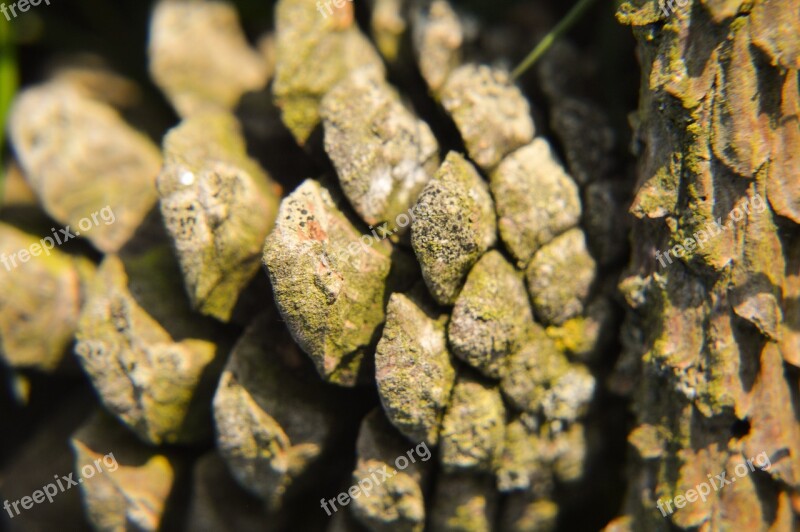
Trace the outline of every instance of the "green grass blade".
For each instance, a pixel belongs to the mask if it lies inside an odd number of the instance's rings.
[[[567,14],[537,45],[534,49],[514,70],[511,78],[516,79],[528,70],[550,47],[553,43],[565,33],[575,24],[591,5],[596,0],[580,0]]]
[[[4,189],[5,173],[5,164],[3,160],[3,152],[8,119],[8,112],[18,86],[19,78],[11,25],[4,17],[0,17],[0,124],[3,124],[0,128],[0,201],[1,203]]]

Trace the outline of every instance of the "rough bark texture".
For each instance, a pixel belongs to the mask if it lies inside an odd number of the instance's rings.
[[[631,210],[635,217],[632,262],[620,285],[631,308],[623,335],[626,349],[614,381],[619,390],[631,392],[637,423],[628,438],[634,449],[625,514],[608,527],[612,530],[797,530],[800,507],[800,426],[798,422],[798,322],[797,307],[799,167],[798,87],[800,3],[796,0],[743,2],[702,0],[659,7],[659,2],[636,0],[622,4],[617,17],[634,28],[642,70],[641,101],[634,122],[640,173]],[[702,482],[714,486],[702,500],[697,498]]]

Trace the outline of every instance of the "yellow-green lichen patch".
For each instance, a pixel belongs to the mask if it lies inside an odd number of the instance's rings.
[[[260,268],[260,260],[264,240],[272,227],[277,212],[279,189],[257,163],[247,156],[245,142],[235,118],[227,113],[206,113],[185,120],[166,135],[164,142],[165,164],[158,179],[161,211],[167,228],[175,244],[190,299],[198,311],[225,321],[229,320],[241,293]]]
[[[536,317],[546,324],[560,325],[583,312],[583,308],[596,274],[596,264],[588,252],[583,231],[577,228],[568,231],[544,246],[535,253],[526,270],[527,285]]]
[[[507,73],[488,66],[467,64],[458,68],[450,74],[441,90],[441,103],[454,120],[466,145],[470,157],[484,170],[493,169],[506,155],[532,141],[535,130],[528,103],[518,88],[513,85]]]
[[[500,236],[506,247],[521,264],[526,264],[538,248],[552,240],[556,236],[577,225],[581,214],[581,206],[577,186],[556,159],[548,142],[540,137],[530,144],[516,151],[504,159],[491,176],[490,184],[497,211]]]
[[[478,260],[496,242],[496,225],[493,203],[486,184],[472,165],[459,154],[451,151],[434,177],[423,190],[414,209],[415,217],[411,227],[411,241],[426,284],[433,297],[441,304],[453,304],[457,297],[470,270]]]
[[[580,361],[587,362],[601,356],[604,350],[614,338],[614,329],[615,313],[611,303],[606,297],[601,297],[588,304],[583,315],[568,320],[560,326],[550,326],[546,328],[546,333],[555,343],[558,350],[570,354]]]
[[[442,416],[449,401],[456,374],[447,346],[445,327],[448,316],[434,313],[403,294],[392,294],[387,309],[387,320],[375,356],[376,380],[382,404],[389,419],[398,429],[412,441],[423,441],[432,445],[436,445]],[[409,386],[409,382],[415,382],[414,386]]]
[[[620,3],[616,15],[617,20],[622,24],[636,26],[646,26],[654,23],[664,18],[664,13],[659,8],[657,2],[646,0],[628,0]]]
[[[413,115],[402,103],[393,88],[374,70],[364,69],[351,73],[323,98],[321,109],[325,133],[325,149],[336,169],[344,193],[363,220],[372,225],[386,222],[391,234],[404,232],[410,220],[409,210],[439,164],[437,141],[427,124]],[[401,214],[405,221],[400,221]]]
[[[519,349],[533,320],[527,295],[522,277],[498,251],[490,251],[484,255],[472,269],[454,307],[448,330],[448,337],[454,354],[489,377],[499,378],[508,356]]]
[[[440,438],[440,461],[445,471],[451,472],[468,471],[490,473],[494,471],[496,461],[502,451],[506,410],[499,391],[496,387],[462,372],[458,378],[453,391],[451,402],[444,416]]]
[[[276,104],[281,108],[284,122],[299,144],[305,144],[312,132],[320,122],[319,105],[325,94],[352,71],[360,67],[373,68],[383,76],[384,68],[381,59],[367,38],[359,31],[355,21],[353,3],[347,3],[326,16],[318,12],[316,0],[280,0],[276,7],[276,68],[273,88]]]
[[[391,265],[391,246],[385,241],[375,241],[368,235],[361,235],[336,205],[329,191],[313,180],[307,180],[282,202],[275,228],[266,241],[264,252],[264,261],[271,279],[277,305],[292,335],[314,362],[321,376],[327,380],[346,386],[354,386],[359,379],[372,379],[367,375],[364,357],[377,340],[376,332],[384,320],[384,303],[388,296],[387,280]]]

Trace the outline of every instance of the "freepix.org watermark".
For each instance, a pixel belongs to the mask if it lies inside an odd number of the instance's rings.
[[[35,7],[39,6],[43,2],[49,6],[50,4],[50,0],[19,0],[19,1],[12,3],[7,7],[5,3],[0,4],[0,10],[9,22],[13,16],[14,19],[18,16],[17,9],[21,12],[27,12],[31,6]],[[10,11],[11,16],[8,15]]]
[[[0,260],[7,271],[17,268],[20,264],[28,262],[31,257],[37,257],[44,253],[49,256],[53,248],[79,236],[82,232],[78,231],[72,232],[69,225],[64,228],[57,231],[52,227],[53,237],[45,237],[40,240],[38,244],[33,244],[27,248],[21,249],[7,256],[5,253],[0,254]],[[78,223],[78,227],[81,231],[86,232],[99,225],[101,220],[105,225],[109,225],[115,222],[115,216],[110,206],[106,206],[99,211],[93,213],[88,217],[81,219]]]
[[[30,496],[26,496],[12,502],[7,500],[3,502],[3,507],[12,519],[20,514],[20,505],[23,511],[30,509],[36,504],[43,503],[46,498],[49,503],[53,502],[55,496],[83,483],[85,479],[90,479],[97,473],[104,473],[103,466],[109,473],[117,470],[118,464],[112,452],[94,460],[93,464],[85,464],[80,471],[80,476],[77,480],[73,478],[74,471],[65,476],[54,475],[55,483],[50,483],[35,491]]]
[[[334,8],[341,9],[347,2],[352,3],[353,0],[325,0],[324,2],[325,10],[323,7],[323,0],[318,0],[316,5],[318,10],[323,16],[323,18],[327,18],[328,16],[333,14],[332,3]],[[327,9],[327,13],[326,14],[325,9]]]
[[[659,498],[657,502],[657,507],[665,518],[673,513],[672,503],[674,502],[676,509],[683,508],[688,503],[696,502],[700,498],[704,503],[711,492],[712,487],[715,492],[730,484],[734,483],[738,477],[743,477],[752,472],[758,467],[761,471],[765,471],[771,467],[771,462],[765,451],[763,451],[756,456],[736,465],[734,469],[735,476],[726,479],[727,472],[725,471],[713,477],[710,473],[707,476],[709,482],[704,482],[696,485],[694,489],[689,489],[683,494],[675,497],[664,502]]]
[[[335,497],[329,500],[321,499],[321,508],[325,510],[329,517],[333,514],[328,507],[329,503],[335,513],[339,510],[336,505],[337,501],[341,507],[346,506],[350,503],[351,499],[356,499],[363,495],[365,497],[369,497],[373,489],[378,486],[384,481],[396,475],[399,470],[404,470],[412,463],[416,463],[415,453],[424,463],[431,458],[431,453],[425,442],[418,444],[415,449],[411,449],[404,455],[398,456],[395,460],[395,465],[397,469],[387,472],[388,466],[384,465],[380,470],[369,470],[370,476],[363,478],[353,485],[345,492],[341,492]]]
[[[414,204],[407,211],[395,216],[395,229],[389,229],[389,222],[384,222],[376,227],[369,225],[370,233],[365,233],[357,240],[351,241],[346,247],[333,254],[338,262],[350,264],[351,267],[355,267],[355,262],[358,258],[359,254],[364,253],[377,243],[387,239],[393,235],[399,233],[401,229],[406,227],[412,222],[416,220],[416,216],[419,212],[419,204]],[[302,245],[306,254],[313,253],[314,242],[310,240],[305,240]],[[323,257],[323,261],[327,264],[327,260]]]
[[[395,228],[390,231],[388,221],[375,228],[371,225],[369,227],[371,234],[363,234],[358,241],[351,242],[347,247],[347,256],[346,261],[350,262],[360,253],[364,252],[368,247],[372,247],[375,243],[386,239],[399,232],[401,228],[405,228],[412,222],[416,220],[417,209],[419,208],[419,204],[414,204],[407,211],[396,216],[395,221]]]
[[[724,225],[722,222],[722,217],[707,223],[705,228],[694,233],[692,237],[687,238],[682,242],[665,251],[657,250],[655,255],[662,268],[673,263],[673,259],[670,255],[670,252],[676,258],[683,257],[686,251],[692,251],[695,249],[702,249],[711,238],[715,238],[721,234],[734,226],[734,222],[738,222],[746,216],[751,214],[751,207],[753,212],[761,213],[766,209],[767,205],[764,199],[758,194],[757,194],[732,210],[728,216],[728,220]]]
[[[682,7],[688,6],[689,0],[659,0],[659,7],[665,17],[669,17],[672,13],[676,11],[677,6]]]

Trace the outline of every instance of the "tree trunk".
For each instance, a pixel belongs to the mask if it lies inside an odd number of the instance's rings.
[[[796,530],[800,513],[800,396],[798,388],[800,357],[800,143],[798,73],[800,66],[800,0],[668,0],[632,0],[621,5],[617,18],[634,28],[642,70],[641,101],[633,122],[639,160],[638,181],[631,210],[636,218],[632,234],[633,258],[620,286],[630,308],[623,334],[625,351],[615,373],[614,386],[631,394],[637,422],[628,437],[634,451],[624,512],[608,530],[666,530],[672,528],[710,530]]]

